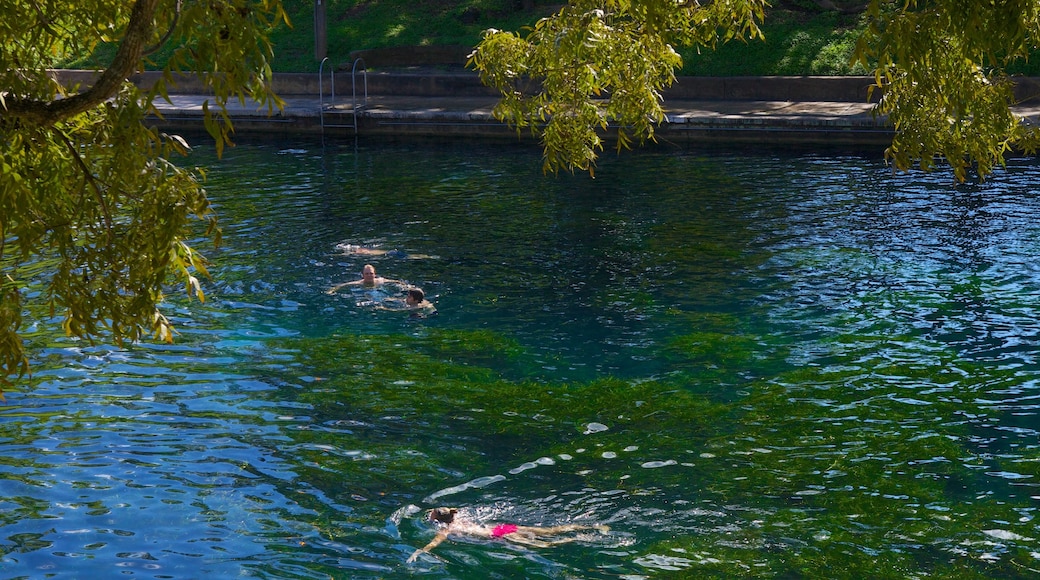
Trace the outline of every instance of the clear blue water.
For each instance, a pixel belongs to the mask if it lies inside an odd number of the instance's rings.
[[[649,150],[605,159],[595,176],[542,176],[537,150],[482,144],[331,144],[299,141],[242,144],[217,161],[204,145],[187,161],[204,167],[225,234],[220,250],[200,246],[214,262],[205,305],[187,301],[172,288],[168,311],[181,333],[174,345],[141,344],[125,349],[68,340],[44,326],[31,330],[35,375],[7,395],[0,416],[0,576],[7,578],[481,578],[846,577],[911,578],[1034,577],[1040,573],[1038,404],[1040,313],[1040,166],[1019,161],[983,184],[953,185],[947,173],[896,175],[874,156]],[[550,549],[521,548],[499,541],[454,539],[413,565],[404,559],[434,535],[420,511],[438,505],[458,505],[479,520],[534,524],[607,523],[613,530]],[[439,314],[419,320],[366,305],[372,295],[324,290],[356,276],[367,261],[385,275],[424,287]],[[336,249],[343,243],[408,253],[361,257]]]

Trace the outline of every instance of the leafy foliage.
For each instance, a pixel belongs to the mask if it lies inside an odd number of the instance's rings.
[[[633,137],[653,139],[655,125],[662,121],[661,91],[674,81],[674,71],[683,66],[677,47],[714,48],[725,41],[762,38],[760,27],[766,4],[757,0],[729,0],[706,3],[651,0],[577,0],[554,15],[541,20],[525,34],[489,30],[470,60],[485,82],[503,94],[495,113],[501,120],[541,133],[547,170],[591,170],[602,147],[601,136],[610,125],[617,124],[619,149],[630,146]],[[973,167],[981,177],[993,171],[1013,148],[1033,153],[1040,138],[1035,126],[1026,124],[1009,109],[1014,102],[1013,85],[1006,71],[1034,52],[1040,33],[1040,3],[1035,0],[964,2],[957,0],[872,1],[865,14],[868,26],[857,42],[853,57],[855,67],[872,71],[884,95],[875,113],[888,116],[898,132],[886,155],[898,169],[934,168],[938,159],[946,159],[958,180],[965,180]]]
[[[279,2],[268,0],[236,0],[232,2],[141,0],[131,4],[109,0],[82,1],[73,7],[64,2],[8,0],[2,6],[5,17],[0,24],[0,81],[7,91],[0,95],[0,284],[0,377],[24,372],[29,368],[19,336],[26,299],[43,303],[62,318],[66,333],[89,340],[104,334],[117,342],[138,340],[147,333],[171,341],[173,328],[158,308],[164,283],[173,275],[185,283],[190,294],[203,298],[198,276],[206,273],[204,260],[184,240],[191,219],[206,219],[213,239],[220,239],[198,172],[180,169],[167,159],[188,150],[181,138],[163,134],[143,123],[178,72],[194,71],[212,92],[217,116],[207,119],[207,127],[221,148],[232,130],[223,106],[229,98],[252,99],[273,108],[281,104],[270,88],[272,46],[266,40],[267,31],[285,17]],[[88,89],[61,86],[47,71],[72,54],[89,53],[102,43],[119,44],[109,64]],[[162,80],[146,91],[125,80],[142,67],[149,53],[166,44],[176,46]],[[43,273],[28,265],[42,262],[51,266]],[[44,284],[44,291],[28,290],[33,284]]]
[[[673,45],[714,47],[722,41],[759,37],[765,2],[758,0],[720,0],[702,5],[697,3],[642,0],[576,0],[551,17],[541,19],[526,36],[491,29],[487,32],[470,59],[484,83],[501,91],[502,99],[495,109],[496,116],[517,126],[540,130],[545,154],[545,170],[575,169],[591,170],[602,145],[600,134],[612,122],[618,123],[618,148],[630,145],[632,138],[653,139],[654,126],[662,120],[661,90],[671,84],[682,61]]]
[[[864,63],[873,63],[877,85],[884,89],[884,96],[876,111],[889,116],[898,133],[886,155],[902,170],[916,164],[923,169],[931,169],[940,155],[948,161],[958,179],[963,181],[973,165],[983,177],[1003,162],[1004,154],[1016,146],[1033,154],[1038,140],[1037,127],[1025,124],[1008,108],[1014,101],[1012,81],[1004,71],[1015,61],[1027,58],[1040,39],[1040,4],[1034,0],[1016,0],[1008,2],[910,1],[901,6],[875,0],[866,14],[871,21],[857,48],[857,58]]]

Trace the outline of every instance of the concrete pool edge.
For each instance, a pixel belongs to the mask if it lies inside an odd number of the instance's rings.
[[[283,110],[271,112],[253,103],[228,103],[228,111],[237,131],[270,134],[316,134],[332,136],[380,136],[535,140],[529,131],[518,132],[493,117],[497,94],[481,84],[476,74],[468,72],[369,72],[352,77],[349,71],[320,76],[316,73],[281,73],[273,76],[273,88],[286,101]],[[680,77],[664,96],[665,120],[656,128],[656,137],[667,142],[797,144],[845,146],[883,146],[890,142],[894,131],[885,118],[873,115],[873,103],[868,100],[873,77]],[[160,100],[157,104],[161,117],[152,118],[153,124],[169,130],[201,129],[204,103],[212,98],[203,92],[200,81],[192,77],[180,77],[170,93],[170,102]],[[66,70],[53,72],[60,83],[90,85],[96,72]],[[1016,91],[1024,102],[1030,94],[1040,94],[1040,78],[1019,78]],[[140,86],[151,86],[160,74],[146,71],[130,79]],[[1015,106],[1015,112],[1024,117],[1040,118],[1040,106]],[[608,140],[617,128],[613,127],[607,133]]]

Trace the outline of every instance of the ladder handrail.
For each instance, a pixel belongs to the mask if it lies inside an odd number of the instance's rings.
[[[364,88],[364,99],[361,107],[367,107],[368,96],[367,75],[367,67],[361,57],[354,60],[351,73],[352,85],[352,103],[353,125],[338,125],[342,127],[352,127],[357,132],[358,125],[357,120],[358,103],[357,94],[357,79],[358,67],[361,66]],[[327,61],[331,62],[328,56],[321,60],[319,68],[319,113],[322,135],[325,129],[324,116],[326,105],[324,97],[324,69]],[[330,66],[331,99],[330,106],[335,107],[335,66]]]
[[[319,114],[322,133],[324,133],[324,113],[325,107],[323,81],[324,75],[324,69],[326,62],[329,61],[329,57],[324,57],[321,62],[319,68]],[[330,67],[330,76],[332,95],[332,100],[334,103],[335,97],[334,67]]]
[[[364,62],[363,58],[359,57],[355,59],[352,68],[352,77],[353,103],[356,117],[357,100],[356,80],[358,65],[361,64],[364,83],[364,100],[363,107],[367,107],[368,90],[367,85],[367,67]]]

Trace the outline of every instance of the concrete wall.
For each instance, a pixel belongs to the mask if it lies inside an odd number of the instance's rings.
[[[680,77],[674,85],[665,92],[665,99],[708,100],[752,100],[866,102],[867,88],[871,83],[871,77]],[[476,74],[471,72],[441,73],[398,73],[361,71],[353,78],[350,71],[335,71],[327,70],[319,81],[319,73],[280,73],[273,76],[273,88],[279,95],[318,95],[319,85],[328,95],[334,80],[336,95],[348,95],[355,83],[359,94],[367,88],[369,95],[450,97],[459,96],[497,96],[497,92],[481,84]],[[97,74],[92,71],[60,70],[51,74],[64,85],[91,86]],[[171,93],[197,94],[205,90],[196,76],[177,76],[169,88]],[[149,87],[162,77],[159,72],[150,71],[133,75],[130,80],[142,87]]]
[[[866,103],[869,95],[875,102],[881,91],[870,94],[869,88],[873,83],[873,77],[833,77],[812,76],[808,77],[681,77],[664,93],[665,99],[684,100],[750,100],[806,102],[817,101]]]
[[[787,101],[800,102],[867,102],[873,77],[813,77],[679,77],[674,85],[664,92],[664,97],[669,100]],[[273,76],[273,87],[276,93],[285,96],[318,96],[319,86],[329,95],[334,79],[336,95],[350,95],[354,82],[360,95],[366,87],[369,95],[450,97],[497,96],[495,91],[481,84],[476,74],[471,72],[435,73],[360,72],[353,79],[350,71],[329,71],[319,79],[318,73],[280,73]],[[59,70],[51,72],[58,81],[68,86],[74,85],[89,86],[97,74],[91,71]],[[1040,78],[1018,78],[1016,82],[1016,98],[1022,101],[1040,96]],[[195,76],[179,76],[170,88],[171,93],[197,94],[205,89]],[[130,79],[141,87],[152,86],[160,77],[160,73],[150,71],[135,75]],[[871,97],[875,102],[881,94],[876,89]]]

